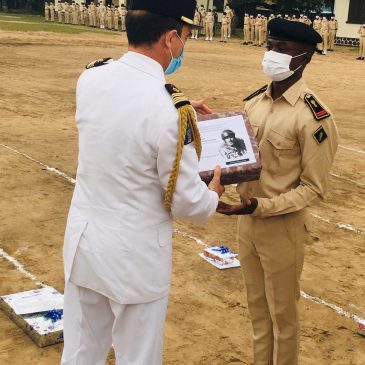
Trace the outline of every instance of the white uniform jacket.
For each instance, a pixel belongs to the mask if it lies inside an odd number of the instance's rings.
[[[64,246],[64,265],[66,281],[94,290],[121,304],[128,304],[150,302],[167,295],[170,287],[172,244],[172,215],[202,223],[216,210],[219,195],[207,188],[198,176],[198,161],[193,143],[184,146],[178,179],[172,202],[171,214],[165,211],[163,204],[167,183],[176,152],[178,124],[178,115],[171,98],[165,88],[165,77],[161,65],[149,57],[133,52],[129,52],[120,59],[109,64],[86,70],[80,77],[77,87],[77,103],[76,120],[79,133],[79,157],[76,183],[66,228]]]

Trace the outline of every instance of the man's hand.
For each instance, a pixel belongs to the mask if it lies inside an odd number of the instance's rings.
[[[204,100],[200,100],[198,101],[194,100],[190,100],[190,102],[191,104],[198,114],[204,115],[211,114],[213,113],[211,109],[204,103]]]
[[[253,213],[257,207],[258,203],[257,199],[253,198],[252,199],[246,200],[240,204],[232,205],[219,201],[217,209],[217,212],[227,215],[245,215]]]
[[[209,182],[208,189],[209,189],[216,192],[219,196],[220,198],[222,194],[223,194],[225,190],[224,186],[220,184],[221,172],[221,167],[217,165],[214,171],[214,175],[213,178],[210,183]]]

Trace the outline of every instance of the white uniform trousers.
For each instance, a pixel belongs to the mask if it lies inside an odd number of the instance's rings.
[[[120,304],[92,290],[78,286],[69,281],[65,287],[64,300],[64,348],[62,356],[61,365],[104,365],[110,348],[113,343],[117,365],[162,365],[164,323],[166,315],[168,296],[153,302],[138,304]]]

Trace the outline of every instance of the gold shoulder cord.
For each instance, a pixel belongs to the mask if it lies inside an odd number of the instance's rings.
[[[166,191],[164,206],[167,211],[171,211],[171,203],[179,172],[180,164],[187,131],[189,126],[191,128],[193,136],[195,149],[199,160],[200,160],[201,152],[202,148],[200,135],[194,110],[189,101],[180,90],[171,84],[166,84],[165,86],[172,98],[174,105],[178,112],[178,140],[175,158],[169,178]]]

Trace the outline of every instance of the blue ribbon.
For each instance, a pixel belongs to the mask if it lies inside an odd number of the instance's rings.
[[[230,252],[229,248],[225,246],[221,246],[218,248],[213,248],[212,251],[217,251],[223,254],[228,253]]]
[[[62,319],[63,315],[63,310],[59,310],[53,309],[55,310],[51,310],[44,313],[43,316],[47,319],[49,319],[54,323]]]

